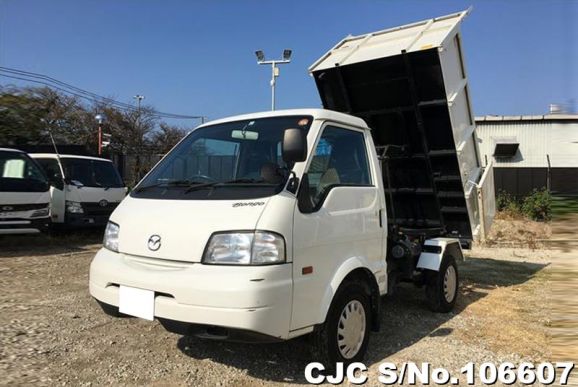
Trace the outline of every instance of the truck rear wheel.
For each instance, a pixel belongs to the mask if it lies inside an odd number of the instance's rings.
[[[459,279],[457,266],[455,257],[449,254],[445,254],[438,272],[428,271],[426,278],[426,295],[429,307],[432,311],[446,313],[452,310],[455,305],[457,299],[459,284]]]
[[[313,341],[313,361],[321,362],[328,370],[333,370],[337,362],[348,364],[361,361],[366,353],[369,338],[371,314],[370,298],[365,289],[362,285],[354,282],[346,282],[339,289],[329,309],[325,323],[317,328],[312,335]]]

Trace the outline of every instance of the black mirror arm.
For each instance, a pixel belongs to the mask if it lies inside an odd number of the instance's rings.
[[[309,191],[309,183],[308,174],[306,173],[302,176],[301,183],[297,195],[297,202],[299,210],[303,213],[313,213],[313,203],[312,203]]]
[[[289,176],[288,182],[286,187],[287,191],[291,192],[292,194],[296,194],[297,190],[299,186],[299,179],[294,171],[291,169],[289,173],[290,178]]]

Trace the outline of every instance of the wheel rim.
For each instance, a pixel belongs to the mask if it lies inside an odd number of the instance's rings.
[[[338,348],[342,356],[347,359],[353,358],[359,351],[363,343],[365,337],[366,323],[366,314],[362,303],[357,300],[353,300],[346,304],[340,315],[337,331]]]
[[[456,271],[454,267],[450,265],[446,270],[444,278],[444,295],[447,302],[450,303],[454,300],[457,286],[457,276]]]

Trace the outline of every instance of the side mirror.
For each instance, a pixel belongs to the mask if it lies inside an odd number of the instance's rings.
[[[282,156],[284,161],[288,164],[293,164],[297,162],[305,161],[307,156],[307,142],[306,133],[303,129],[289,128],[284,131],[282,146]]]
[[[61,178],[49,178],[49,182],[50,186],[62,191],[64,188],[64,184]]]

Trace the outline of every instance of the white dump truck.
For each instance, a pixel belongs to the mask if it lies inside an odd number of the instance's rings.
[[[327,363],[360,361],[366,350],[371,330],[379,330],[380,298],[402,281],[424,288],[431,310],[447,313],[455,305],[459,287],[458,267],[463,252],[491,221],[492,186],[491,168],[480,165],[458,27],[465,12],[393,29],[344,39],[310,67],[325,109],[300,109],[251,114],[210,122],[195,129],[163,158],[115,210],[105,232],[103,248],[96,255],[90,267],[90,292],[107,313],[159,320],[171,332],[220,340],[275,341],[311,334],[317,361]],[[489,216],[482,217],[482,206]]]

